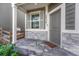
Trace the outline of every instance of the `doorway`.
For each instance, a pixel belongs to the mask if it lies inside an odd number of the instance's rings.
[[[58,46],[60,46],[61,38],[61,9],[59,9],[56,11],[51,13],[50,16],[50,28],[49,32],[50,34],[49,33],[50,41],[50,42],[54,43]]]

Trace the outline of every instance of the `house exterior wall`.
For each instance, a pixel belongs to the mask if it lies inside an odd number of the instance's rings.
[[[79,14],[78,10],[79,12],[79,4],[74,5],[76,6],[75,9],[75,30],[66,30],[65,27],[66,26],[65,21],[66,20],[65,17],[65,12],[66,8],[65,10],[65,4],[64,4],[61,9],[62,10],[61,13],[61,46],[59,47],[61,47],[68,50],[69,51],[75,54],[79,55],[78,51],[79,53],[79,25],[78,27],[79,23],[79,15],[78,17]],[[34,39],[32,38],[36,39],[47,40],[51,41],[48,39],[47,39],[49,35],[48,31],[50,30],[44,31],[40,31],[42,30],[37,31],[33,30],[35,31],[30,30],[32,31],[27,31],[27,28],[26,30],[26,38],[30,38]],[[51,8],[49,5],[48,10],[49,12],[59,6],[60,4],[53,6],[53,4]],[[46,21],[48,22],[48,20]],[[47,28],[49,28],[48,26]],[[53,7],[53,8],[52,9],[52,7]],[[49,18],[49,20],[50,20],[50,19]],[[48,23],[48,24],[49,24],[50,23]]]
[[[33,39],[46,40],[47,42],[48,38],[48,32],[46,31],[26,31],[26,38]]]
[[[77,55],[79,55],[78,51],[79,53],[79,25],[78,27],[79,23],[79,15],[78,17],[79,13],[79,4],[77,2],[75,5],[75,16],[74,14],[75,18],[75,29],[73,30],[67,30],[66,27],[66,18],[64,17],[66,17],[65,13],[66,9],[65,8],[65,4],[63,4],[63,6],[61,8],[61,46],[60,47],[65,49]],[[54,11],[57,10],[56,6],[54,10]],[[50,12],[49,11],[49,13],[50,13]]]
[[[47,10],[46,10],[46,6],[43,8],[27,11],[26,15],[28,15],[28,13],[34,11],[35,12],[35,11],[44,10],[44,24],[45,24],[45,28],[42,29],[29,29],[27,28],[25,29],[26,32],[25,32],[26,38],[29,38],[29,39],[40,39],[40,40],[47,40],[48,41],[48,31],[47,28],[48,26],[46,25],[47,24]],[[26,21],[27,22],[27,20]],[[26,18],[27,18],[27,17]],[[27,24],[27,23],[26,24]],[[27,25],[26,25],[27,26]]]
[[[52,4],[48,6],[45,6],[45,30],[44,28],[42,32],[40,29],[39,29],[35,31],[36,30],[32,31],[33,30],[29,31],[31,30],[28,31],[26,28],[26,38],[32,38],[36,39],[45,40],[49,41],[49,32],[48,34],[49,29],[49,25],[48,20],[49,22],[48,16],[48,12],[55,8],[56,7],[60,5],[61,4],[53,4],[55,5]],[[33,11],[35,11],[34,9]],[[37,8],[37,10],[38,10],[38,9]],[[32,10],[31,9],[31,11],[32,11]]]
[[[45,23],[46,25],[45,26],[47,28],[47,31],[40,31],[40,28],[39,31],[36,30],[36,31],[34,30],[34,31],[31,30],[31,31],[29,31],[26,29],[26,38],[35,38],[36,39],[36,37],[38,38],[41,37],[40,39],[42,40],[45,39],[45,40],[49,40],[50,41],[48,37],[49,34],[48,33],[49,30],[48,30],[49,27],[48,27],[47,23],[49,24],[48,21],[49,19],[47,19],[47,17],[48,15],[45,15],[45,19],[46,20]],[[55,4],[51,4],[48,6],[48,9],[47,12],[49,12],[61,4],[61,3],[57,4],[56,3]],[[39,9],[36,9],[36,10],[31,10],[27,12],[27,13],[31,11],[32,12],[32,11],[35,11]],[[44,37],[41,37],[42,35],[44,35]],[[45,33],[47,33],[46,35]],[[46,9],[45,9],[46,12]],[[48,13],[47,13],[48,14]],[[36,34],[36,35],[35,35]],[[38,34],[38,35],[37,34]],[[36,35],[37,35],[37,36]]]
[[[62,49],[63,48],[77,55],[79,55],[78,51],[79,53],[79,15],[78,17],[79,13],[79,3],[76,3],[75,6],[75,29],[73,30],[65,30],[67,29],[63,30],[62,35],[62,43],[61,41],[62,45]]]
[[[10,3],[0,3],[0,27],[4,28],[3,29],[8,31],[12,31],[12,8]]]
[[[36,9],[31,10],[27,10],[26,12],[27,14],[26,18],[27,16],[26,23],[26,29],[32,29],[31,26],[30,22],[31,20],[30,21],[31,17],[30,17],[32,13],[34,13],[38,12],[40,14],[40,18],[41,24],[39,22],[39,28],[42,29],[40,28],[45,29],[46,28],[45,23],[46,25],[46,19],[45,15],[46,17],[45,12],[45,7]],[[43,21],[43,22],[42,23],[42,21]]]
[[[25,13],[18,9],[17,12],[17,26],[19,29],[20,27],[22,31],[25,31]]]
[[[52,3],[50,4],[49,4],[48,8],[48,12],[49,12],[61,4],[62,3]]]
[[[62,6],[61,11],[62,9],[61,14],[61,47],[70,51],[71,52],[76,54],[79,55],[78,51],[79,53],[79,25],[78,27],[79,23],[79,4],[74,5],[76,6],[75,9],[75,30],[66,30],[65,27],[66,26],[65,21],[66,20],[65,17],[65,12],[66,8],[65,10],[65,5]],[[49,40],[50,41],[48,38],[49,35],[48,32],[50,30],[42,31],[40,29],[38,30],[33,30],[35,31],[30,30],[32,31],[25,29],[26,33],[25,31],[26,35],[26,38],[35,39],[45,40]],[[49,12],[59,6],[61,4],[55,5],[53,7],[53,3],[51,6],[52,6],[51,8],[49,4],[48,10]],[[49,28],[48,25],[47,28]],[[48,22],[48,20],[46,21]],[[49,18],[49,20],[50,20],[50,19]],[[49,24],[50,23],[48,23],[48,24]]]
[[[56,4],[50,4],[49,6],[47,6],[48,7],[46,11],[46,8],[45,8],[45,27],[46,29],[43,29],[47,31],[42,31],[40,29],[38,29],[39,31],[36,30],[36,31],[35,30],[33,31],[31,30],[31,31],[28,31],[29,29],[27,31],[27,28],[26,28],[26,38],[34,38],[35,37],[35,33],[37,35],[38,38],[41,37],[41,35],[44,35],[44,37],[40,38],[41,40],[43,40],[43,38],[44,38],[44,40],[49,40],[49,34],[48,31],[50,30],[48,29],[49,28],[49,23],[48,22],[50,20],[48,19],[48,12],[49,12],[61,4],[56,3]],[[35,11],[39,9],[31,10],[31,13],[32,11]],[[29,10],[27,13],[30,12]],[[47,15],[46,15],[46,12],[47,12]],[[46,35],[45,33],[47,33]],[[47,38],[47,39],[45,39],[45,38]],[[48,36],[46,37],[46,36]],[[37,39],[35,38],[35,39]],[[40,9],[41,9],[41,8]],[[26,23],[27,24],[27,23]],[[38,34],[38,35],[37,34]]]

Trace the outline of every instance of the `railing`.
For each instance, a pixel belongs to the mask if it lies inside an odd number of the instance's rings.
[[[1,42],[5,44],[4,41],[7,42],[11,42],[12,40],[12,32],[7,31],[2,29],[1,27],[0,30],[0,41],[3,41]]]

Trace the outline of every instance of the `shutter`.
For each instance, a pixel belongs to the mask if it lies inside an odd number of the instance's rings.
[[[45,14],[43,10],[40,12],[40,29],[44,29],[45,27],[45,18],[44,20]]]
[[[75,28],[75,4],[73,3],[67,3],[66,6],[66,29],[70,30],[74,30]]]
[[[30,29],[30,14],[27,14],[26,25],[26,29]]]

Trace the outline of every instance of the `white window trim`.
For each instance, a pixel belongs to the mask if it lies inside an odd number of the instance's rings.
[[[40,27],[40,11],[34,11],[36,12],[31,12],[30,14],[30,29],[35,29],[33,28],[32,28],[31,24],[32,25],[31,21],[32,22],[31,18],[32,20],[32,15],[37,14],[39,14],[39,20],[36,21],[39,21],[39,28],[35,28],[37,29],[41,28]]]
[[[58,46],[62,48],[62,31],[65,30],[65,4],[62,4],[56,7],[56,8],[49,12],[48,17],[49,15],[49,19],[48,23],[49,21],[49,26],[48,37],[48,41],[50,41],[50,14],[53,13],[58,10],[61,9],[61,26],[60,24],[61,28],[61,34],[60,32],[61,37],[60,35],[61,39],[60,42],[60,46]],[[55,42],[54,44],[56,44]]]
[[[78,33],[79,33],[79,3],[75,3],[75,32]]]
[[[32,29],[32,28],[29,29],[25,29],[25,31],[48,31],[46,28],[43,29],[40,29],[40,27],[38,29]],[[30,12],[29,14],[31,15],[31,14],[36,13],[38,12],[40,14],[41,11]],[[40,25],[40,22],[39,22],[39,25]],[[25,23],[25,25],[27,24]],[[45,27],[47,26],[45,25]],[[43,16],[44,17],[44,15]],[[31,19],[31,17],[30,18]],[[30,25],[31,25],[31,24]],[[31,26],[30,26],[31,27]]]

